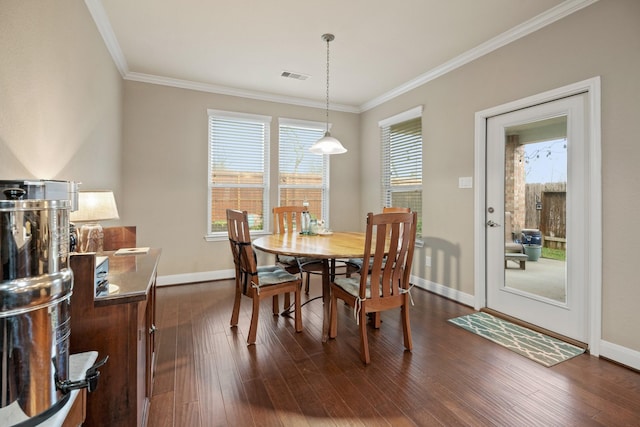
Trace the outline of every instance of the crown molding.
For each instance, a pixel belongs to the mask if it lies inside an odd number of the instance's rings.
[[[121,76],[125,77],[128,72],[128,64],[120,47],[105,10],[100,0],[85,0],[85,3],[108,50]]]
[[[125,80],[135,81],[180,88],[231,96],[247,98],[264,101],[289,104],[308,107],[326,109],[326,103],[302,98],[297,98],[255,91],[250,91],[229,87],[178,79],[133,72],[129,72],[123,76]],[[357,107],[339,104],[331,104],[330,110],[353,113],[361,113]]]
[[[361,105],[359,110],[363,112],[373,108],[393,99],[428,82],[433,80],[519,39],[559,20],[598,1],[599,0],[567,0],[535,17],[495,37],[423,74],[392,90]]]
[[[332,104],[330,110],[354,113],[361,113],[387,102],[424,84],[448,73],[460,67],[561,19],[594,3],[599,0],[566,0],[560,4],[525,22],[436,67],[396,88],[377,97],[359,106],[353,106],[341,104]],[[85,0],[86,5],[121,75],[127,80],[149,83],[212,93],[315,108],[326,108],[325,103],[305,99],[221,86],[140,73],[130,72],[125,58],[100,0]]]

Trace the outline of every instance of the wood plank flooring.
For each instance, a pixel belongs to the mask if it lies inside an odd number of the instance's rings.
[[[470,308],[418,289],[411,291],[416,305],[410,308],[414,350],[410,353],[403,350],[399,310],[383,313],[381,330],[368,329],[372,362],[368,367],[360,363],[358,333],[352,312],[346,307],[340,310],[338,336],[325,344],[321,343],[322,301],[316,300],[303,307],[303,332],[295,334],[292,318],[271,315],[271,301],[264,301],[261,309],[256,346],[246,346],[251,304],[249,299],[243,298],[239,327],[229,328],[234,293],[232,280],[158,288],[157,310],[156,373],[148,423],[149,427],[272,426],[605,426],[640,425],[640,373],[585,354],[550,368],[545,367],[450,324],[447,319],[473,312]],[[312,282],[312,292],[319,292],[320,282]]]

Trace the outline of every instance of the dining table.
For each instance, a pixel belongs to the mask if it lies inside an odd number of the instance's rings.
[[[295,232],[287,232],[285,233],[266,235],[253,240],[253,246],[257,249],[267,253],[303,258],[314,258],[322,261],[322,290],[323,312],[322,342],[326,342],[328,338],[330,315],[330,282],[332,274],[331,267],[336,259],[363,258],[366,234],[362,232],[331,232],[319,234],[308,235]]]

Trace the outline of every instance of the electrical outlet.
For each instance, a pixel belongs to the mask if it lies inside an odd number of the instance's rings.
[[[425,266],[427,267],[431,267],[431,257],[429,256],[425,256]]]

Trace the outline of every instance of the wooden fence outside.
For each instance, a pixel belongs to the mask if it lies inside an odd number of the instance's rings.
[[[263,209],[263,190],[261,186],[263,181],[263,173],[257,172],[217,171],[214,180],[217,184],[255,184],[257,187],[217,187],[212,189],[211,197],[212,201],[210,221],[214,232],[226,232],[226,209],[246,210],[249,215],[250,226],[255,229],[269,228],[262,217]],[[309,211],[314,218],[321,218],[322,208],[322,188],[282,188],[278,205],[283,206],[295,205],[302,206],[305,199],[309,204]],[[288,183],[300,185],[321,186],[322,182],[322,176],[314,173],[308,174],[283,174],[279,177],[284,184]]]
[[[532,229],[539,229],[543,237],[544,247],[566,249],[566,183],[547,183],[545,184],[527,184],[525,192],[525,228]]]

